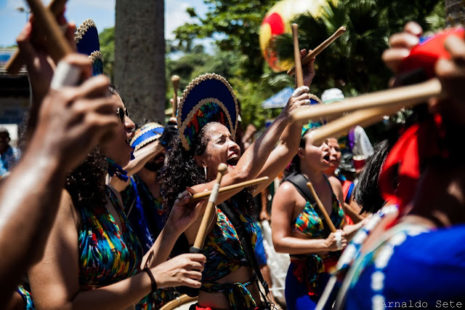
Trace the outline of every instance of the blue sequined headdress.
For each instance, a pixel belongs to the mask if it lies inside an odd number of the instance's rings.
[[[200,130],[209,122],[218,122],[226,126],[230,131],[234,139],[238,121],[238,105],[237,100],[229,83],[222,76],[212,73],[199,76],[189,84],[184,92],[177,111],[177,120],[179,127],[180,138],[184,149],[189,150],[195,137],[199,134]]]
[[[100,51],[99,38],[97,29],[95,24],[93,20],[87,19],[80,25],[75,34],[75,40],[78,54],[79,53],[87,55],[91,58],[92,62],[92,74],[94,75],[103,74],[103,57]]]

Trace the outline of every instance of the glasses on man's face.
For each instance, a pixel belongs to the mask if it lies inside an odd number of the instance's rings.
[[[118,107],[116,111],[116,113],[120,120],[124,125],[125,122],[125,116],[129,116],[128,113],[127,109],[125,109]]]

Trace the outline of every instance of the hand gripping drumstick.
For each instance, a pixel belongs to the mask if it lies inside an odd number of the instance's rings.
[[[216,179],[203,216],[194,244],[189,251],[192,253],[199,253],[203,247],[205,240],[206,236],[206,232],[209,223],[214,213],[214,206],[217,199],[218,194],[221,181],[224,174],[227,170],[227,164],[221,163],[218,167],[218,171]]]
[[[336,229],[329,216],[326,210],[318,196],[315,191],[313,186],[311,182],[307,182],[307,186],[311,192],[313,196],[314,197],[318,207],[323,215],[324,218],[326,223],[332,232],[336,232]]]
[[[58,62],[65,56],[72,53],[73,51],[71,47],[66,40],[60,28],[51,12],[45,8],[40,0],[27,0],[27,1],[36,21],[37,28],[41,28],[42,32],[48,39],[48,43],[46,46],[47,51],[58,66],[55,71],[50,87],[55,89],[64,86],[70,86],[74,85],[79,81],[79,77],[81,73],[79,68],[75,67],[64,62]]]
[[[242,182],[234,184],[228,186],[220,187],[218,193],[222,193],[238,189],[241,189],[249,186],[256,185],[263,182],[268,181],[269,177],[265,176],[260,178],[259,178]],[[203,192],[195,194],[194,194],[192,198],[194,202],[204,199],[205,199],[210,196],[211,192],[212,191],[206,191],[208,192]]]
[[[294,50],[295,71],[296,73],[296,88],[297,88],[304,85],[303,80],[303,74],[301,61],[301,57],[298,38],[298,26],[295,22],[292,25],[292,31]]]
[[[8,74],[17,74],[23,65],[25,63],[21,57],[18,49],[12,56],[9,60],[5,66],[5,68]],[[55,16],[57,16],[63,12],[65,7],[66,0],[52,0],[48,6],[48,10]],[[39,41],[39,37],[43,35],[42,27],[35,27],[34,31],[32,34],[31,40],[35,43]]]
[[[332,43],[343,34],[345,33],[346,29],[343,25],[338,30],[327,39],[314,49],[307,55],[303,58],[302,62],[302,66],[308,64],[311,59],[319,54]],[[286,74],[290,75],[294,74],[295,69],[297,66],[297,64],[286,72],[288,73]]]
[[[60,29],[60,28],[51,12],[43,6],[40,0],[25,0],[27,1],[37,23],[37,28],[41,28],[44,35],[48,38],[49,42],[46,47],[47,51],[57,64],[64,56],[73,52],[72,48],[69,45]]]
[[[179,85],[180,77],[177,75],[173,75],[171,78],[171,79],[173,86],[174,93],[173,100],[172,113],[172,117],[176,117],[177,109],[177,100],[178,102],[177,94]]]
[[[335,115],[362,109],[385,107],[386,108],[395,106],[399,108],[399,104],[406,105],[412,105],[421,103],[432,97],[440,96],[442,92],[442,88],[438,79],[435,78],[428,81],[409,86],[400,87],[392,89],[375,92],[354,97],[345,99],[339,102],[323,105],[319,105],[300,107],[293,111],[291,116],[294,121],[302,121],[321,118],[320,117]]]

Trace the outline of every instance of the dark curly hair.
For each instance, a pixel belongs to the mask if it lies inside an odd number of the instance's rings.
[[[179,136],[175,137],[172,142],[171,147],[167,153],[167,160],[166,164],[160,173],[161,187],[162,196],[164,197],[164,208],[169,212],[176,199],[178,194],[184,191],[188,187],[207,182],[204,170],[195,161],[194,156],[199,156],[204,154],[209,141],[205,134],[209,127],[217,122],[210,122],[204,126],[196,137],[192,141],[190,150],[186,151],[183,147]],[[241,206],[246,205],[248,211],[252,210],[253,206],[253,202],[252,197],[249,191],[243,190],[232,198],[242,201]]]
[[[78,210],[82,208],[91,208],[106,205],[106,200],[105,177],[108,165],[104,156],[98,147],[89,154],[83,163],[73,170],[66,180],[65,187],[71,196],[74,205]]]

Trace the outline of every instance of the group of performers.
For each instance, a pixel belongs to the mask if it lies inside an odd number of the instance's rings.
[[[165,126],[150,122],[137,129],[116,89],[103,77],[89,75],[101,73],[96,60],[93,69],[85,56],[73,54],[61,61],[79,68],[83,87],[100,101],[93,103],[102,115],[82,115],[84,109],[77,104],[70,115],[76,118],[117,118],[106,132],[93,140],[82,156],[66,166],[67,172],[56,212],[37,259],[27,272],[28,283],[19,286],[9,301],[11,309],[22,304],[29,309],[73,308],[98,309],[157,309],[184,295],[194,296],[191,309],[272,309],[267,285],[261,274],[253,251],[259,228],[252,215],[253,196],[262,191],[284,170],[286,175],[273,198],[271,216],[273,244],[277,251],[290,254],[291,260],[285,286],[286,308],[291,309],[373,309],[400,308],[419,302],[422,308],[445,307],[444,302],[462,308],[465,296],[464,224],[465,220],[463,145],[459,139],[464,126],[465,41],[451,35],[444,44],[451,58],[438,60],[432,72],[442,83],[442,96],[415,110],[416,120],[389,149],[368,163],[353,197],[363,197],[369,191],[379,191],[382,203],[376,208],[359,200],[367,214],[349,219],[344,211],[352,201],[346,199],[340,181],[326,173],[338,160],[338,147],[334,136],[318,139],[314,135],[324,124],[293,119],[294,113],[311,102],[310,86],[315,73],[312,60],[303,66],[303,86],[297,87],[279,116],[244,152],[236,141],[239,119],[238,102],[230,84],[218,74],[205,74],[196,78],[187,86],[177,107],[176,117]],[[53,86],[57,75],[43,48],[30,39],[33,25],[29,23],[17,41],[28,70],[34,96],[27,132],[32,145],[41,129],[41,115],[55,95],[74,100],[72,86]],[[421,28],[410,22],[403,33],[391,36],[391,47],[383,56],[387,65],[396,72],[411,49],[418,45]],[[95,40],[95,25],[88,21],[77,33],[77,50],[96,57],[87,40]],[[220,188],[265,177],[269,177],[251,187],[237,187],[227,191]],[[209,201],[196,197],[211,190]],[[197,240],[203,232],[204,240],[197,249]],[[212,217],[207,214],[213,202]],[[79,152],[73,148],[65,152]]]

